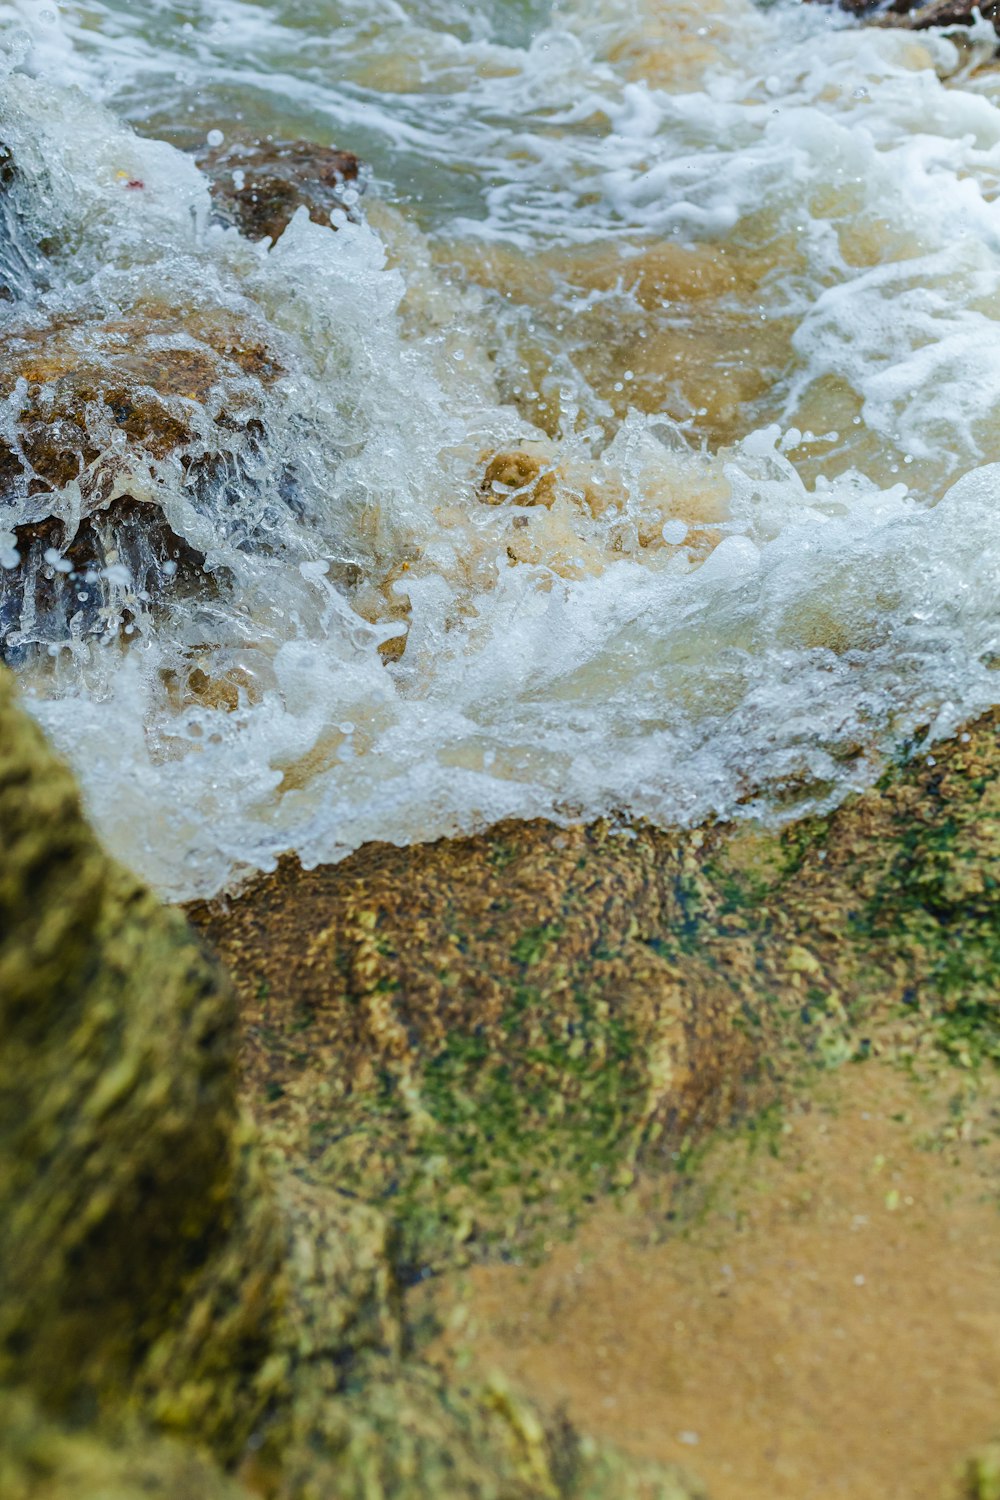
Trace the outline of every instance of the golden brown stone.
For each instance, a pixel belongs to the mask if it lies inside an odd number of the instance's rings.
[[[177,309],[144,302],[128,316],[37,324],[29,315],[5,331],[0,397],[17,404],[17,444],[0,441],[0,513],[19,559],[16,567],[0,569],[0,642],[9,641],[5,655],[17,657],[22,626],[29,637],[58,643],[70,637],[73,617],[78,634],[104,633],[130,623],[138,608],[157,601],[180,581],[210,591],[203,555],[169,525],[158,502],[158,464],[175,466],[175,478],[197,496],[211,494],[233,453],[259,443],[263,429],[253,412],[261,390],[281,374],[262,334],[247,321],[219,309]],[[114,607],[103,570],[113,563],[126,568],[135,603],[124,611]],[[79,486],[79,500],[67,503],[56,494],[72,483]],[[52,565],[52,551],[66,567]]]
[[[625,1463],[606,1447],[583,1442],[562,1420],[547,1417],[496,1381],[450,1382],[406,1351],[389,1221],[338,1185],[310,1182],[274,1139],[263,1145],[236,1101],[232,991],[177,912],[164,911],[146,889],[104,855],[82,817],[73,779],[17,704],[9,675],[0,670],[0,1023],[5,1063],[0,1089],[0,1488],[5,1500],[132,1500],[155,1491],[212,1500],[253,1493],[283,1500],[332,1495],[351,1500],[688,1500],[698,1493],[668,1469]]]
[[[199,155],[199,165],[209,178],[217,215],[252,240],[279,239],[298,207],[305,206],[312,221],[330,227],[332,213],[339,210],[356,219],[352,198],[345,202],[345,188],[354,187],[354,199],[364,186],[359,159],[351,153],[304,140],[269,141],[230,144]]]
[[[995,942],[995,892],[1000,882],[1000,797],[994,784],[998,718],[989,715],[970,731],[827,817],[768,834],[751,826],[668,832],[504,823],[481,837],[408,848],[369,846],[339,866],[305,872],[289,859],[223,906],[192,911],[232,971],[240,993],[247,1093],[259,1118],[318,1181],[334,1177],[397,1214],[411,1272],[520,1243],[540,1224],[571,1223],[594,1198],[640,1169],[656,1174],[711,1126],[768,1103],[807,1060],[829,1065],[887,1047],[993,1046],[1000,954]]]

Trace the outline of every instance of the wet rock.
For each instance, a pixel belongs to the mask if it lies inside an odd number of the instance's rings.
[[[0,1082],[0,1211],[5,1233],[0,1268],[0,1491],[14,1500],[132,1500],[157,1490],[204,1500],[262,1493],[279,1500],[315,1493],[378,1500],[556,1500],[560,1497],[681,1500],[699,1493],[668,1470],[634,1467],[496,1385],[461,1387],[405,1352],[390,1221],[337,1186],[309,1181],[275,1138],[263,1144],[238,1104],[234,1070],[235,1014],[230,984],[202,950],[179,913],[165,911],[141,885],[104,855],[82,817],[73,780],[18,705],[10,677],[0,669],[0,1024],[6,1066]]]
[[[13,268],[10,264],[13,238],[13,212],[9,202],[10,193],[14,180],[13,159],[7,147],[0,141],[0,302],[14,300],[13,277]]]
[[[909,3],[905,0],[898,1],[870,17],[874,24],[919,30],[943,26],[972,26],[976,19],[972,11],[979,9],[984,19],[993,23],[995,29],[1000,30],[1000,4],[988,3],[978,6],[965,0],[928,0],[924,3]]]
[[[193,944],[186,924],[104,856],[82,818],[73,779],[16,704],[9,677],[0,677],[0,1020],[7,1066],[0,1090],[0,1211],[6,1230],[0,1277],[0,1384],[25,1386],[55,1415],[84,1416],[156,1385],[156,1400],[187,1411],[187,1423],[209,1437],[244,1440],[261,1401],[243,1382],[266,1351],[277,1316],[285,1233],[246,1153],[249,1134],[237,1107],[232,1061],[234,1007],[226,980]],[[222,1351],[248,1367],[226,1373],[219,1362]]]
[[[41,522],[13,527],[8,545],[15,564],[0,573],[0,654],[13,665],[25,654],[25,639],[59,644],[89,635],[105,641],[133,632],[137,616],[177,587],[201,582],[204,591],[212,587],[203,574],[205,556],[172,530],[157,507],[125,495],[82,519],[72,535],[66,522],[52,516]]]
[[[227,1476],[206,1457],[184,1444],[120,1433],[113,1444],[85,1431],[72,1431],[48,1418],[25,1395],[0,1392],[0,1492],[6,1500],[150,1500],[150,1496],[170,1496],[185,1500],[247,1500],[247,1489]]]
[[[34,292],[47,283],[46,262],[27,228],[23,208],[21,182],[12,153],[0,140],[0,305],[30,298]]]
[[[469,1254],[514,1247],[544,1224],[571,1222],[592,1197],[629,1178],[639,1150],[668,1157],[688,1134],[728,1119],[766,1092],[756,1036],[734,1024],[744,997],[729,969],[706,965],[684,935],[700,856],[687,840],[645,829],[634,837],[606,826],[561,830],[535,823],[501,825],[486,836],[403,850],[373,845],[337,867],[304,872],[291,860],[257,881],[222,913],[198,906],[193,913],[235,972],[246,1026],[245,1070],[260,1115],[290,1153],[308,1155],[310,1175],[325,1181],[328,1173],[397,1215],[404,1269],[414,1275]]]
[[[580,1218],[593,1198],[642,1178],[669,1190],[674,1165],[708,1129],[770,1103],[805,1061],[829,1067],[883,1045],[868,1034],[875,1017],[909,1017],[898,1045],[961,1056],[1000,1055],[1000,946],[996,941],[1000,859],[1000,716],[989,715],[961,738],[906,767],[829,817],[796,823],[781,834],[721,827],[683,832],[505,823],[482,836],[405,849],[370,845],[338,866],[305,871],[288,859],[220,909],[198,905],[192,913],[234,973],[240,996],[247,1095],[262,1126],[316,1183],[335,1180],[395,1217],[403,1275],[414,1278],[477,1257],[520,1254]]]
[[[304,206],[313,222],[329,226],[338,210],[354,221],[358,218],[357,203],[365,185],[364,169],[354,154],[304,140],[268,141],[231,144],[200,154],[197,162],[209,178],[216,214],[221,222],[235,226],[248,238],[278,240],[298,208]]]
[[[311,1492],[380,1500],[692,1497],[699,1488],[670,1471],[640,1468],[582,1439],[492,1377],[479,1384],[428,1367],[414,1351],[397,1280],[478,1256],[536,1251],[606,1191],[667,1184],[706,1129],[773,1098],[805,1069],[862,1057],[875,1046],[973,1067],[1000,1055],[997,893],[1000,889],[1000,715],[993,714],[826,818],[803,821],[778,834],[729,827],[688,831],[505,824],[482,837],[405,850],[371,846],[337,868],[304,872],[290,862],[227,905],[193,911],[235,968],[243,1026],[244,1089],[258,1126],[241,1115],[233,1066],[237,1021],[229,988],[182,922],[103,856],[81,817],[75,788],[0,674],[0,1017],[6,1061],[0,1088],[0,1430],[0,1474],[16,1497],[136,1495],[153,1483],[225,1500],[235,1484],[284,1500]],[[231,1481],[158,1435],[200,1442],[238,1477]]]
[[[972,26],[975,21],[974,9],[978,11],[1000,31],[1000,3],[988,3],[978,7],[970,0],[888,0],[838,0],[840,7],[874,25],[919,30],[942,26]]]
[[[259,330],[224,309],[183,311],[149,304],[124,317],[41,323],[27,318],[5,331],[0,400],[8,407],[4,435],[0,437],[0,652],[11,661],[33,646],[118,634],[168,591],[189,581],[210,589],[203,573],[204,555],[169,521],[164,507],[170,494],[198,508],[218,502],[220,492],[240,478],[259,453],[264,430],[258,412],[261,393],[281,371]]]
[[[494,455],[487,463],[479,493],[483,503],[495,505],[513,502],[517,504],[551,506],[556,496],[556,478],[552,463],[546,464],[545,456],[526,449],[519,449]]]

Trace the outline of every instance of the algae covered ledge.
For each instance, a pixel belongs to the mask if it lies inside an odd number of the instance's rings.
[[[75,786],[16,701],[9,675],[0,682],[0,822],[3,828],[0,930],[0,991],[6,1062],[0,1098],[0,1207],[7,1230],[0,1272],[0,1409],[3,1428],[0,1486],[5,1496],[135,1497],[157,1487],[187,1496],[284,1495],[659,1495],[675,1500],[697,1492],[676,1476],[627,1461],[537,1412],[500,1383],[455,1389],[407,1350],[390,1216],[305,1173],[260,1133],[239,1102],[235,1069],[236,1014],[231,986],[176,912],[167,911],[102,853],[81,816]]]
[[[707,1133],[764,1111],[811,1072],[889,1052],[906,1065],[992,1069],[997,1055],[998,718],[992,714],[827,817],[773,833],[720,827],[677,834],[612,826],[502,825],[480,838],[401,849],[373,845],[339,866],[307,872],[288,861],[226,902],[189,911],[231,973],[207,957],[180,913],[166,910],[103,854],[81,816],[75,787],[3,680],[0,690],[0,820],[4,830],[0,972],[6,1059],[0,1102],[0,1196],[7,1232],[0,1293],[4,1494],[132,1497],[159,1483],[189,1495],[696,1496],[698,1479],[614,1452],[528,1400],[500,1376],[462,1376],[425,1358],[425,1336],[407,1314],[407,1286],[466,1265],[539,1257],[610,1197],[639,1192],[657,1213]],[[989,1495],[991,1448],[971,1460],[964,1494]]]
[[[1000,983],[1000,711],[995,704],[1000,392],[995,142],[1000,139],[999,18],[959,0],[842,0],[838,9],[725,0],[572,0],[566,4],[302,5],[27,7],[0,3],[0,1161],[0,1500],[801,1500],[860,1487],[851,1500],[1000,1500]],[[796,1337],[815,1357],[814,1447],[792,1448]],[[812,1463],[820,1446],[852,1453],[829,1485]],[[912,1280],[908,1297],[876,1303],[878,1277]],[[867,1456],[864,1404],[889,1435]],[[342,122],[370,163],[328,142]]]

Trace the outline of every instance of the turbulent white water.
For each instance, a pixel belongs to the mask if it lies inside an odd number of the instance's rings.
[[[0,306],[0,332],[59,326],[173,317],[178,349],[218,310],[265,341],[281,374],[172,398],[191,433],[186,456],[218,450],[220,418],[239,413],[228,484],[200,492],[176,453],[151,459],[90,410],[107,493],[156,501],[174,532],[205,555],[209,588],[172,592],[154,609],[122,564],[108,584],[130,621],[128,638],[80,622],[59,637],[22,617],[7,644],[36,714],[73,762],[107,844],[172,897],[208,892],[294,848],[307,863],[338,858],[367,839],[414,840],[478,829],[503,816],[644,816],[661,823],[825,808],[878,774],[881,755],[914,734],[931,740],[996,699],[1000,644],[1000,77],[986,68],[991,42],[863,29],[820,7],[683,4],[307,0],[0,3],[0,136],[18,165],[17,223],[0,224],[0,254],[21,296]],[[189,153],[212,129],[231,137],[300,136],[357,150],[374,168],[365,223],[326,228],[301,213],[273,248],[211,223],[207,185]],[[9,529],[43,515],[78,516],[82,480],[51,494],[21,494],[0,507],[0,561],[13,562]],[[15,435],[27,388],[22,380],[0,411],[0,434]]]

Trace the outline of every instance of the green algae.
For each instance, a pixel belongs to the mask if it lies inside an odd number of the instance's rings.
[[[491,836],[410,850],[369,849],[336,869],[305,873],[287,863],[220,912],[195,911],[230,965],[239,997],[184,924],[102,854],[81,816],[73,781],[17,706],[7,678],[0,679],[0,1018],[10,1065],[0,1086],[0,1207],[7,1231],[0,1271],[0,1373],[7,1487],[14,1497],[184,1492],[199,1500],[252,1490],[275,1497],[636,1497],[690,1497],[698,1488],[682,1476],[625,1462],[495,1384],[463,1385],[423,1365],[402,1301],[406,1281],[480,1256],[537,1254],[602,1195],[690,1175],[712,1130],[749,1118],[762,1149],[774,1149],[781,1098],[813,1069],[889,1051],[911,1066],[990,1068],[997,1062],[999,797],[993,786],[998,724],[991,716],[927,761],[904,766],[833,815],[777,833],[719,828],[682,834],[509,824]]]
[[[677,1500],[697,1492],[669,1469],[643,1470],[499,1388],[448,1383],[407,1350],[391,1218],[335,1182],[310,1182],[273,1137],[264,1141],[238,1102],[235,1071],[236,1013],[231,985],[176,912],[164,911],[144,888],[103,854],[82,817],[73,779],[17,704],[10,679],[0,672],[0,1016],[6,1059],[0,1087],[0,1207],[5,1233],[0,1275],[0,1482],[12,1500],[129,1500],[155,1493],[221,1500],[251,1493],[284,1500],[337,1496],[394,1500],[433,1494],[449,1500],[544,1500],[574,1496]],[[299,1006],[291,1022],[296,1037],[312,1015]]]
[[[965,1466],[956,1500],[1000,1500],[1000,1444],[992,1444],[971,1455]]]
[[[975,1069],[997,1058],[1000,981],[1000,803],[993,776],[998,756],[996,716],[988,716],[933,756],[901,761],[872,789],[828,816],[801,820],[782,831],[719,827],[680,833],[605,825],[560,830],[543,823],[502,825],[483,837],[400,851],[375,845],[332,869],[304,873],[291,861],[254,883],[219,915],[202,906],[194,912],[235,974],[248,1030],[247,1096],[264,1129],[317,1182],[339,1181],[392,1216],[398,1268],[404,1280],[482,1256],[537,1254],[552,1234],[568,1232],[597,1197],[630,1184],[636,1172],[666,1188],[708,1130],[766,1113],[811,1067],[832,1068],[889,1050],[909,1065],[931,1055]],[[307,1047],[295,1033],[302,1015],[310,1016]]]

